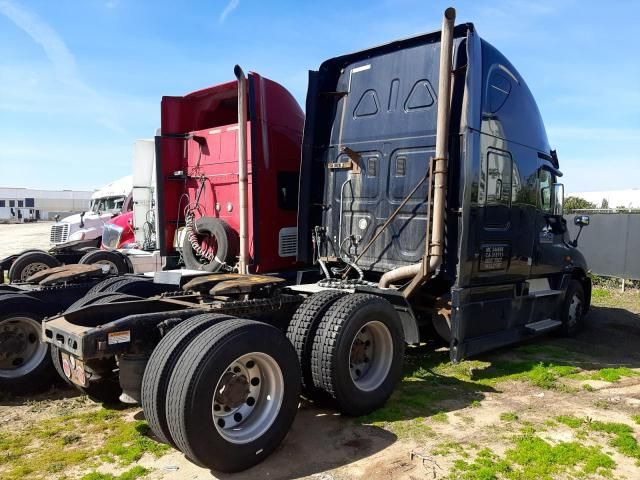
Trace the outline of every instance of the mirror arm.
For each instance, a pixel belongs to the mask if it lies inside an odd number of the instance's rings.
[[[583,227],[582,224],[579,229],[579,231],[574,240],[570,242],[570,245],[574,247],[577,247],[578,245],[578,240],[582,231]]]

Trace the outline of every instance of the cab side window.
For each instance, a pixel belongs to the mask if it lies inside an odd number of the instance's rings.
[[[545,213],[552,213],[553,207],[552,189],[555,182],[553,175],[548,170],[542,169],[539,172],[539,191],[540,209]]]
[[[479,203],[487,205],[500,204],[510,206],[512,193],[512,182],[513,168],[511,156],[507,152],[497,151],[489,151],[484,162],[481,164],[479,198]]]

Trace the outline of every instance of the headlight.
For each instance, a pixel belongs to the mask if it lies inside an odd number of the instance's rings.
[[[69,236],[68,241],[71,241],[84,240],[86,232],[82,231],[78,231]]]
[[[102,238],[102,242],[103,246],[109,249],[117,249],[119,245],[122,234],[124,231],[124,229],[114,224],[107,224],[103,226]]]

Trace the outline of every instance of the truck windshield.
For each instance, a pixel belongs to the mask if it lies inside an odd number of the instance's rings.
[[[116,213],[121,211],[124,203],[125,197],[120,196],[116,197],[110,197],[93,199],[91,205],[91,212],[97,213],[98,211],[108,213]]]

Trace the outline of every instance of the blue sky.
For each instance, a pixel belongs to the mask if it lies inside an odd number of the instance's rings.
[[[558,150],[567,192],[640,187],[640,56],[638,52],[637,25],[640,20],[640,1],[603,2],[563,0],[531,2],[520,0],[469,1],[379,0],[357,1],[303,1],[215,0],[201,1],[81,0],[34,1],[0,0],[0,186],[93,189],[130,171],[133,140],[151,137],[159,122],[159,106],[161,95],[179,95],[233,78],[232,70],[235,62],[284,84],[304,106],[308,70],[316,68],[324,59],[417,33],[438,29],[445,6],[456,6],[459,21],[475,22],[479,34],[506,54],[526,79],[540,106],[552,146]]]

